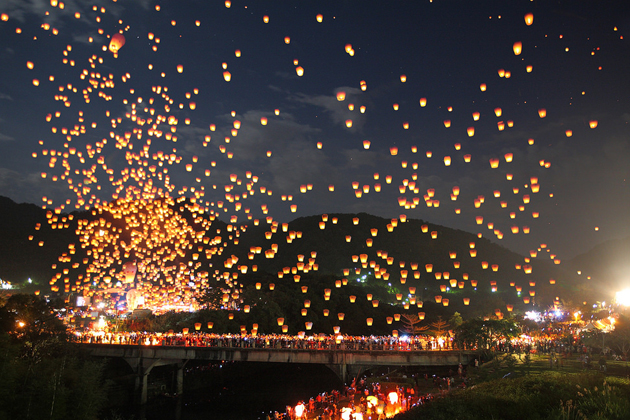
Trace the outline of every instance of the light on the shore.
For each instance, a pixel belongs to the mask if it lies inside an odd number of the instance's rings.
[[[626,289],[616,293],[615,298],[617,304],[622,305],[627,307],[630,306],[630,289]]]

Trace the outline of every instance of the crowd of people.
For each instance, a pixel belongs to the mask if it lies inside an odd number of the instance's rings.
[[[301,401],[295,406],[287,406],[285,411],[281,413],[277,411],[268,415],[266,420],[295,420],[300,419],[323,420],[345,420],[384,419],[408,410],[418,405],[422,405],[431,400],[443,396],[452,389],[466,386],[465,368],[461,364],[456,372],[450,371],[448,376],[443,377],[435,375],[415,374],[408,377],[404,375],[398,381],[385,377],[383,381],[365,377],[353,379],[352,383],[346,386],[340,391],[334,390],[329,393],[323,393],[305,401]],[[437,392],[425,393],[418,392],[422,389],[432,388]]]
[[[395,351],[453,350],[452,340],[448,338],[421,336],[405,336],[401,337],[385,336],[316,335],[308,336],[279,335],[279,334],[261,335],[231,334],[191,333],[121,332],[84,331],[75,331],[72,335],[74,341],[79,343],[100,344],[163,346],[211,347],[275,349],[316,350],[338,350]]]

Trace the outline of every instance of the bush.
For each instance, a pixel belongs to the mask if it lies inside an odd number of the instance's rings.
[[[397,417],[398,420],[430,419],[493,420],[519,420],[525,418],[532,420],[576,420],[585,417],[589,419],[627,419],[630,412],[630,382],[626,380],[609,378],[607,383],[602,376],[590,374],[561,374],[553,372],[547,372],[536,376],[527,376],[511,380],[499,379],[480,384],[468,389],[453,391],[445,398],[433,400],[425,406],[414,409]]]

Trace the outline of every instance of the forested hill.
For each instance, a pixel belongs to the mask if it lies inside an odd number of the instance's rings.
[[[458,302],[469,293],[518,305],[533,292],[532,302],[549,305],[556,296],[579,292],[574,271],[555,264],[543,248],[535,257],[519,255],[489,240],[470,233],[415,219],[387,219],[361,213],[320,215],[298,218],[285,225],[281,223],[274,229],[263,219],[256,225],[251,220],[246,229],[240,229],[238,240],[233,241],[236,231],[220,221],[213,222],[207,236],[223,236],[225,245],[220,255],[215,255],[211,260],[199,259],[210,271],[223,270],[226,258],[237,257],[240,265],[256,266],[256,273],[251,268],[242,281],[253,281],[258,275],[276,276],[280,272],[313,258],[319,274],[328,274],[347,279],[386,282],[401,289],[416,287],[419,295],[425,300],[444,293],[439,288],[446,286]],[[32,204],[17,204],[7,198],[0,197],[0,278],[22,285],[30,276],[37,287],[45,290],[54,271],[52,267],[71,242],[76,244],[75,229],[77,219],[93,217],[90,212],[69,215],[59,215],[56,224],[47,223],[46,211]],[[273,258],[265,258],[265,251],[276,245],[278,249]],[[383,275],[376,275],[377,267]]]

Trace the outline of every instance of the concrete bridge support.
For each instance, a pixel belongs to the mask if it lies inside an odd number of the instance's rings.
[[[135,384],[136,401],[141,406],[147,404],[148,392],[148,378],[151,371],[155,366],[172,365],[176,365],[177,369],[176,378],[176,391],[177,395],[182,395],[184,390],[184,368],[188,360],[177,360],[163,359],[143,358],[141,354],[140,357],[134,358],[125,357],[124,359],[137,374]]]
[[[363,371],[371,368],[374,366],[369,366],[350,364],[340,363],[342,364],[325,364],[331,370],[341,379],[343,383],[351,382],[355,378]]]

